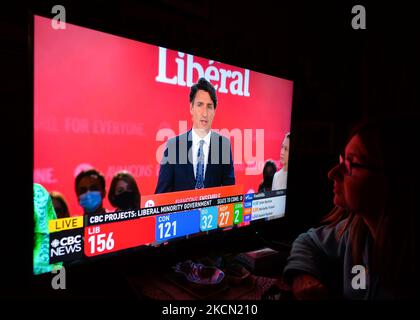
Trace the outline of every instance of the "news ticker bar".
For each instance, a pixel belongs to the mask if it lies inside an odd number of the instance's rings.
[[[110,213],[89,215],[90,216],[85,216],[85,226],[91,226],[100,224],[116,222],[140,218],[150,216],[180,212],[196,209],[240,202],[243,202],[243,195],[235,195],[235,196],[213,199],[202,200],[169,205],[165,205],[129,211],[123,211]]]
[[[161,206],[131,211],[126,211],[87,216],[87,221],[83,221],[83,217],[77,217],[61,219],[50,221],[50,262],[68,261],[94,256],[153,243],[158,243],[188,235],[218,229],[228,228],[239,224],[266,218],[277,218],[284,215],[285,191],[276,191],[264,193],[241,195]],[[83,228],[83,222],[89,222],[91,218],[93,222]],[[102,217],[98,219],[92,218],[98,216]]]
[[[286,190],[276,190],[278,191],[260,192],[262,193],[232,196],[228,197],[188,202],[170,205],[165,205],[149,208],[145,208],[136,210],[115,212],[103,214],[98,214],[86,216],[80,216],[62,219],[58,219],[49,221],[49,232],[52,233],[67,230],[81,228],[85,225],[86,226],[127,220],[139,218],[147,216],[170,213],[190,210],[192,207],[197,208],[201,208],[214,206],[222,204],[227,204],[241,201],[245,201],[245,208],[249,207],[249,202],[251,201],[265,199],[273,197],[282,196],[286,194]],[[86,219],[85,223],[84,225],[84,219]]]

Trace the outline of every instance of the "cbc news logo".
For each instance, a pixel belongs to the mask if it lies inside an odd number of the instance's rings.
[[[73,233],[72,235],[67,232],[58,232],[60,233],[53,234],[53,238],[51,239],[50,246],[50,262],[56,262],[70,260],[82,254],[82,235]]]

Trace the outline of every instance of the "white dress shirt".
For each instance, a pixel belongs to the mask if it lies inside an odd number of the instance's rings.
[[[197,154],[199,149],[200,141],[200,140],[204,140],[203,148],[204,162],[204,167],[203,178],[205,178],[206,168],[208,161],[208,157],[210,144],[211,130],[204,138],[200,138],[200,136],[196,133],[194,129],[192,129],[192,156],[193,160],[194,176],[196,176],[197,165],[198,159]]]
[[[282,167],[282,169],[278,171],[274,174],[272,185],[272,190],[279,190],[286,189],[287,187],[287,171],[284,171]]]

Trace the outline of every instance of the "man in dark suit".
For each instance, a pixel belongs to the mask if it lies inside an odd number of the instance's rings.
[[[198,82],[191,87],[190,96],[190,112],[192,117],[193,127],[186,133],[168,140],[161,163],[158,181],[156,188],[155,193],[161,193],[185,190],[231,185],[235,185],[235,180],[233,162],[230,141],[226,138],[211,130],[211,125],[214,118],[217,104],[216,90],[206,79],[200,78]]]

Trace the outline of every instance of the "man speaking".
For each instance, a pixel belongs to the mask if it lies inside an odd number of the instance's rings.
[[[217,105],[216,91],[212,84],[204,78],[200,78],[198,82],[191,87],[190,96],[190,111],[192,119],[193,128],[186,133],[168,140],[160,166],[160,171],[155,193],[161,193],[185,190],[231,185],[235,185],[235,179],[230,140],[211,130],[212,122],[214,118]]]

